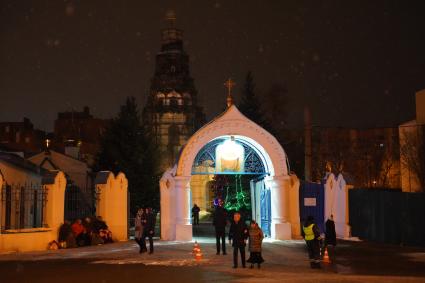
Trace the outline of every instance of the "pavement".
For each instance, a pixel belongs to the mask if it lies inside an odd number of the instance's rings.
[[[322,264],[323,268],[319,270],[310,269],[304,242],[300,240],[286,241],[273,241],[265,239],[263,246],[263,255],[265,262],[260,269],[232,269],[231,248],[228,244],[228,255],[216,255],[214,238],[202,236],[193,238],[200,244],[203,256],[201,260],[195,260],[192,254],[193,243],[155,240],[155,254],[139,254],[137,244],[133,241],[121,242],[105,245],[50,251],[19,253],[0,253],[0,283],[25,282],[53,282],[68,283],[99,282],[103,283],[116,282],[122,283],[127,282],[425,282],[425,248],[392,246],[373,243],[340,241],[336,250],[336,261],[331,264]]]

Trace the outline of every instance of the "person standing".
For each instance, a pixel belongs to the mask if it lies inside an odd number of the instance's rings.
[[[264,237],[262,230],[254,220],[252,220],[250,225],[249,234],[249,246],[250,256],[251,257],[246,261],[251,263],[250,269],[251,267],[251,270],[256,262],[257,264],[258,269],[260,269],[260,266],[264,261],[261,254],[262,246],[262,241]]]
[[[198,204],[194,204],[193,208],[192,209],[193,224],[195,225],[199,225],[199,216],[200,208],[196,205]]]
[[[216,242],[216,254],[219,255],[220,253],[220,246],[222,247],[222,251],[223,255],[226,255],[225,231],[227,223],[227,215],[226,210],[222,207],[222,202],[218,202],[220,203],[216,206],[213,217],[213,224],[215,228]],[[221,246],[220,243],[220,239],[221,241]]]
[[[146,251],[146,237],[148,237],[149,241],[149,254],[152,254],[154,250],[153,243],[153,238],[155,229],[156,217],[155,213],[153,213],[152,208],[147,208],[145,212],[146,212],[146,223],[143,229],[142,243]]]
[[[326,229],[325,234],[325,246],[328,250],[328,254],[331,260],[331,263],[334,262],[335,258],[336,237],[335,224],[335,223],[333,219],[333,215],[330,215],[330,218],[326,221],[325,226]]]
[[[144,212],[142,208],[140,208],[137,213],[135,219],[135,240],[136,242],[139,246],[139,253],[141,253],[145,252],[146,247],[142,245],[144,244],[142,242],[143,230],[142,219]]]
[[[321,268],[320,263],[320,232],[318,226],[314,223],[314,219],[312,216],[308,216],[306,221],[304,223],[302,231],[302,235],[306,242],[307,247],[310,261],[310,264],[311,268]]]
[[[229,234],[229,242],[231,242],[233,247],[233,261],[234,263],[233,268],[238,268],[238,250],[241,256],[242,267],[244,268],[246,267],[245,260],[245,252],[246,240],[248,236],[248,229],[244,222],[241,219],[241,215],[239,212],[235,212],[233,216],[233,221],[230,227]]]

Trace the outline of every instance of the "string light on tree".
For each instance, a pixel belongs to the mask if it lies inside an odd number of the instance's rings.
[[[235,193],[233,194],[229,193],[229,187],[227,187],[226,192],[226,197],[224,207],[228,210],[238,211],[242,209],[250,209],[250,204],[248,196],[245,192],[243,188],[241,179],[241,175],[237,174],[239,175],[235,175]]]

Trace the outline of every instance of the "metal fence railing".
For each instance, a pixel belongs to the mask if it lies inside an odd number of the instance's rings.
[[[367,240],[386,243],[419,246],[425,246],[425,193],[407,193],[400,190],[388,189],[358,189],[349,189],[349,218],[352,235]]]
[[[64,219],[72,221],[79,218],[84,218],[90,216],[94,216],[96,212],[96,208],[95,205],[96,201],[96,197],[94,192],[94,188],[81,188],[77,186],[72,185],[68,185],[65,191]]]
[[[46,203],[46,191],[42,185],[36,184],[5,184],[0,188],[1,192],[0,196],[1,206],[0,214],[1,228],[1,232],[7,232],[7,230],[17,230],[31,228],[39,228],[44,226],[44,220],[43,209]]]

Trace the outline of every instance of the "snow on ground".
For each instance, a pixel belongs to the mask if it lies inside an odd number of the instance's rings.
[[[155,254],[139,254],[137,245],[134,241],[122,242],[105,245],[50,251],[23,253],[4,253],[0,255],[0,262],[14,261],[29,262],[39,261],[60,260],[65,262],[74,260],[85,261],[88,265],[99,266],[106,265],[111,267],[140,265],[147,267],[193,268],[205,274],[221,274],[225,276],[231,276],[233,282],[392,282],[425,282],[425,271],[420,269],[425,266],[425,250],[391,246],[390,248],[400,252],[400,262],[389,268],[385,263],[391,263],[395,259],[387,257],[388,247],[372,244],[349,242],[342,242],[338,245],[339,259],[335,265],[324,265],[322,270],[310,270],[304,242],[299,240],[289,241],[274,241],[266,238],[263,247],[263,255],[265,262],[260,269],[232,269],[232,248],[227,244],[227,256],[215,255],[215,238],[199,237],[190,242],[155,241]],[[195,260],[192,251],[195,240],[200,244],[202,255],[202,260]],[[362,253],[367,250],[373,254],[373,258]]]

